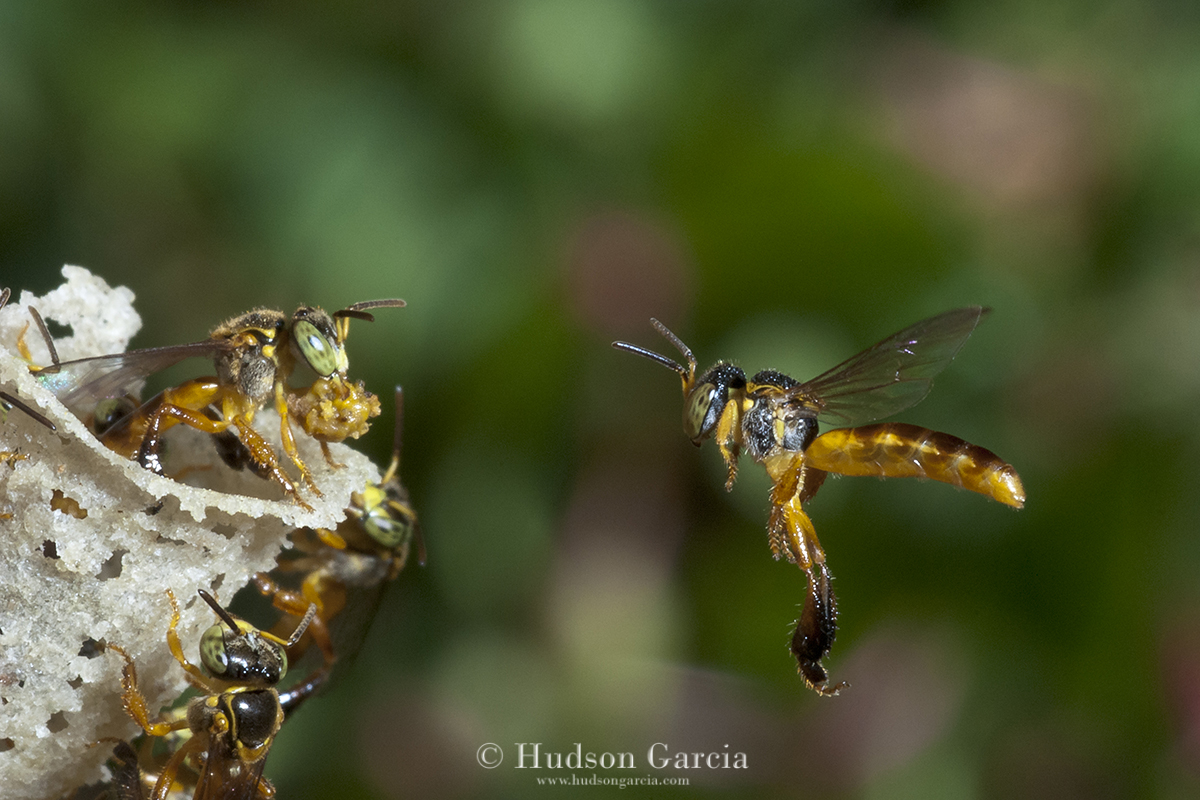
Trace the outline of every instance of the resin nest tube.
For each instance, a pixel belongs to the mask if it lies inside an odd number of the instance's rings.
[[[0,571],[0,785],[9,799],[64,796],[78,786],[103,779],[111,745],[88,746],[106,737],[129,738],[139,731],[121,707],[120,659],[103,656],[107,643],[117,644],[136,660],[146,682],[140,687],[151,707],[170,704],[187,686],[162,638],[171,613],[165,589],[184,599],[178,631],[183,641],[195,641],[211,623],[211,610],[197,599],[196,589],[207,589],[226,603],[257,572],[271,569],[290,532],[300,527],[332,529],[345,519],[353,492],[381,479],[378,468],[358,452],[339,444],[326,444],[343,469],[330,468],[318,440],[303,436],[295,441],[323,495],[309,497],[311,511],[284,497],[277,486],[252,472],[229,469],[210,437],[181,425],[169,431],[162,476],[107,449],[35,376],[16,345],[23,332],[34,364],[45,367],[53,359],[28,311],[31,305],[46,319],[70,328],[72,335],[53,341],[62,361],[124,351],[140,324],[129,289],[110,287],[83,268],[63,267],[66,282],[41,298],[24,291],[0,311],[0,397],[14,398],[34,415],[12,406],[0,424],[0,540],[6,553]],[[277,451],[281,447],[279,418],[266,408],[255,418],[254,427]]]

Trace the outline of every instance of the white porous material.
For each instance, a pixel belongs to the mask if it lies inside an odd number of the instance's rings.
[[[334,528],[344,517],[352,491],[380,478],[377,468],[363,456],[339,444],[330,447],[345,469],[329,469],[316,443],[298,431],[298,445],[324,497],[301,491],[312,512],[285,498],[275,484],[229,468],[218,459],[210,438],[179,425],[167,434],[166,471],[188,484],[152,473],[108,450],[35,379],[16,351],[16,338],[30,318],[27,307],[32,304],[45,318],[71,327],[73,336],[55,340],[62,361],[123,351],[140,324],[129,289],[113,289],[83,268],[64,266],[65,283],[42,298],[25,293],[0,311],[0,390],[14,394],[57,424],[55,433],[14,408],[0,424],[0,450],[17,456],[0,463],[0,795],[6,798],[55,798],[106,776],[102,766],[112,745],[88,746],[104,737],[129,738],[140,731],[121,706],[120,657],[94,645],[119,644],[136,660],[141,688],[153,710],[173,702],[187,684],[165,641],[170,615],[166,589],[172,589],[184,609],[179,631],[187,656],[196,663],[199,634],[215,621],[213,613],[196,595],[204,587],[226,603],[256,570],[270,570],[289,530],[301,526]],[[256,428],[279,449],[279,418],[265,410],[256,417]],[[25,335],[38,365],[51,360],[35,326]],[[212,363],[194,359],[196,377],[213,374]],[[77,503],[81,512],[56,500],[56,493]],[[294,478],[297,472],[278,450]]]

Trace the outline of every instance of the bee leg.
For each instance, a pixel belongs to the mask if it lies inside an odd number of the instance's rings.
[[[214,446],[219,456],[225,464],[235,471],[241,471],[249,468],[252,473],[261,478],[269,480],[271,476],[268,470],[256,461],[247,446],[239,439],[235,430],[227,430],[213,435]],[[215,407],[211,406],[205,410],[205,415],[214,420],[221,419],[220,415]]]
[[[727,480],[725,485],[726,491],[731,491],[737,476],[738,460],[740,449],[738,442],[738,434],[740,426],[740,404],[735,400],[730,400],[722,411],[716,429],[715,438],[721,454],[727,464]]]
[[[151,720],[147,700],[138,687],[138,681],[136,667],[132,658],[123,648],[110,643],[106,649],[116,652],[124,661],[121,681],[123,689],[122,696],[123,706],[131,718],[150,736],[160,737],[189,726],[185,717],[171,722]]]
[[[322,441],[320,443],[323,456],[328,466],[333,469],[343,469],[346,465],[337,461],[333,457],[328,442]]]
[[[194,735],[174,752],[163,767],[160,773],[152,794],[152,800],[167,800],[170,795],[170,790],[181,765],[186,758],[194,752],[198,752],[208,745],[207,736]]]
[[[282,468],[274,450],[266,440],[243,419],[235,416],[231,421],[237,428],[239,437],[262,472],[276,482],[295,503],[306,510],[312,510],[312,507],[301,499],[295,486]]]
[[[273,606],[286,614],[300,618],[304,616],[311,605],[317,606],[317,613],[310,622],[307,632],[320,650],[327,666],[331,666],[337,659],[326,623],[325,606],[320,588],[320,578],[312,573],[305,579],[299,592],[282,587],[272,580],[267,573],[259,572],[252,575],[252,580],[260,593],[264,596],[270,598]]]
[[[159,453],[160,439],[169,428],[181,422],[205,433],[218,433],[229,427],[227,422],[211,419],[200,411],[212,403],[220,392],[220,387],[214,379],[196,379],[163,391],[105,431],[99,440],[108,447],[126,458],[136,458],[141,465],[158,474],[163,474]]]
[[[276,796],[276,791],[274,787],[267,778],[260,775],[258,779],[258,783],[256,789],[256,796],[262,800],[271,800]]]
[[[168,645],[171,652],[183,669],[188,673],[189,681],[199,688],[209,690],[209,683],[200,669],[188,661],[184,653],[181,641],[176,631],[181,617],[177,601],[172,591],[168,588],[166,592],[172,609],[172,614],[168,629],[167,636]]]
[[[201,412],[165,401],[152,414],[138,450],[137,459],[142,466],[162,476],[164,472],[159,453],[161,437],[169,427],[181,422],[205,433],[218,434],[226,430],[229,423],[223,420],[213,420]]]
[[[837,603],[824,553],[811,520],[801,506],[801,493],[797,493],[780,508],[787,535],[780,534],[789,560],[795,562],[804,571],[807,578],[807,596],[793,634],[791,650],[798,663],[798,670],[807,686],[820,694],[828,696],[835,695],[850,684],[843,681],[829,687],[827,672],[820,662],[832,647],[837,631]]]
[[[770,494],[771,509],[768,524],[768,541],[775,559],[786,558],[790,563],[795,563],[803,548],[792,545],[798,525],[803,531],[803,521],[792,521],[787,518],[790,508],[800,506],[794,503],[799,485],[800,468],[796,466],[796,458],[789,456],[782,464],[774,462],[765,462],[769,474],[774,480]],[[807,518],[801,507],[800,514]],[[811,520],[807,525],[811,529]]]
[[[828,674],[821,661],[831,648],[837,633],[837,604],[828,570],[823,563],[805,571],[808,578],[808,595],[794,631],[790,648],[797,661],[799,673],[809,688],[824,696],[834,696],[850,685],[843,680],[832,686],[828,685]]]
[[[290,424],[287,400],[284,394],[282,382],[276,384],[275,403],[275,408],[280,418],[281,426],[281,440],[284,451],[292,461],[300,472],[301,478],[309,490],[320,498],[322,494],[315,484],[311,472],[300,456]]]
[[[802,569],[808,569],[808,565],[814,562],[814,552],[819,562],[824,563],[824,556],[811,521],[802,506],[812,497],[824,482],[828,474],[805,464],[802,455],[796,453],[781,461],[767,463],[769,473],[774,481],[770,495],[771,509],[768,527],[769,542],[776,559],[785,558],[790,562],[800,564]]]

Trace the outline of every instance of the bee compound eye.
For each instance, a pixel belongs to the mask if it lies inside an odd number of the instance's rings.
[[[289,665],[288,659],[286,653],[286,649],[281,646],[275,645],[274,648],[277,653],[278,663],[278,674],[271,683],[276,683],[286,675]]]
[[[336,371],[338,366],[338,357],[335,346],[329,340],[315,325],[306,320],[300,320],[295,323],[293,331],[294,339],[300,352],[315,372],[324,377],[328,377]]]
[[[225,643],[225,636],[226,628],[219,624],[212,626],[204,632],[200,640],[199,648],[202,666],[213,676],[220,676],[226,673],[228,666],[228,661]]]
[[[115,426],[115,424],[137,408],[131,398],[121,397],[104,399],[98,403],[93,413],[93,420],[96,436],[102,435],[107,431]]]
[[[388,513],[386,509],[374,510],[363,519],[363,529],[377,544],[389,549],[394,549],[400,546],[408,537],[411,533],[411,528],[403,521],[396,519]]]
[[[694,440],[708,434],[713,424],[712,413],[714,401],[718,392],[717,387],[709,382],[695,388],[687,400],[685,406],[683,423],[686,435]]]

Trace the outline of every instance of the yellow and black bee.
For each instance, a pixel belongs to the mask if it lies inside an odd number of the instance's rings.
[[[613,342],[615,348],[644,356],[680,374],[684,397],[683,427],[686,435],[697,445],[713,437],[727,465],[727,490],[732,489],[742,452],[764,466],[773,483],[768,533],[773,554],[797,564],[808,577],[808,595],[790,645],[806,685],[822,694],[837,694],[846,683],[830,684],[821,661],[833,644],[837,628],[837,607],[824,552],[803,504],[813,497],[829,473],[883,477],[919,477],[944,482],[979,493],[1018,509],[1024,505],[1025,491],[1014,468],[989,451],[950,435],[903,423],[866,424],[906,409],[923,399],[931,388],[932,378],[951,362],[988,309],[976,306],[950,311],[921,321],[885,339],[817,377],[802,383],[777,371],[763,370],[749,379],[741,368],[724,360],[697,377],[697,363],[690,349],[657,319],[650,323],[685,356],[687,367],[657,353],[625,342]],[[860,427],[843,427],[819,434],[818,421]]]
[[[35,371],[40,381],[81,418],[88,419],[104,410],[105,425],[97,425],[101,441],[110,448],[160,474],[159,441],[168,428],[180,423],[216,436],[235,430],[239,444],[225,459],[237,466],[249,465],[259,474],[274,481],[300,505],[306,506],[271,445],[250,426],[257,411],[271,402],[281,418],[281,444],[310,492],[321,495],[296,447],[292,423],[321,443],[327,459],[332,461],[326,444],[363,434],[380,408],[378,399],[359,383],[347,381],[348,360],[345,345],[350,319],[373,320],[370,309],[404,306],[403,299],[361,302],[331,314],[315,307],[302,307],[290,316],[272,309],[255,309],[218,325],[207,340],[181,345],[146,349],[52,364]],[[129,397],[129,389],[147,376],[190,357],[213,358],[217,375],[191,380],[163,391],[132,411],[117,406],[110,416],[106,401]],[[292,387],[288,382],[301,366],[313,373],[313,380],[302,388]]]
[[[346,518],[335,531],[302,529],[292,535],[298,557],[281,560],[276,572],[304,574],[299,590],[282,587],[270,574],[259,572],[252,578],[256,586],[279,609],[297,618],[313,605],[318,611],[309,628],[311,639],[320,648],[325,665],[331,668],[335,661],[351,656],[361,643],[387,585],[394,580],[407,563],[413,543],[417,546],[419,563],[425,564],[425,551],[418,518],[399,475],[403,435],[403,390],[396,386],[394,444],[391,462],[381,481],[353,494]],[[339,635],[336,643],[329,624],[349,606],[353,607],[354,623],[339,622]],[[293,657],[300,657],[307,641],[292,650]]]
[[[166,800],[176,782],[188,784],[194,779],[193,800],[240,800],[273,796],[274,790],[262,774],[267,754],[290,706],[303,699],[295,689],[283,697],[275,688],[287,670],[286,648],[298,641],[317,611],[311,607],[287,641],[268,633],[230,615],[205,590],[199,592],[221,620],[202,635],[199,648],[201,668],[186,659],[176,629],[181,615],[174,594],[167,590],[173,614],[167,632],[168,646],[193,686],[202,692],[188,702],[184,715],[152,720],[147,701],[139,689],[136,667],[131,657],[120,646],[107,645],[123,658],[122,699],[126,710],[149,737],[167,737],[180,730],[189,734],[160,768],[152,793],[153,800]],[[118,789],[139,796],[137,759],[130,748],[122,748],[116,754],[121,761]],[[313,691],[321,682],[320,672],[302,684],[302,691]]]

